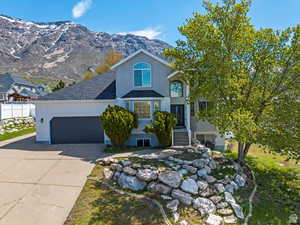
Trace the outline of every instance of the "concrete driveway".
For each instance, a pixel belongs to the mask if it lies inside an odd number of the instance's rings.
[[[102,151],[105,145],[92,144],[60,145],[43,145],[34,143],[34,135],[28,135],[22,138],[15,139],[13,143],[10,141],[0,143],[0,225],[62,225],[66,219],[76,200],[85,182],[87,177],[93,168],[95,159],[103,156]]]

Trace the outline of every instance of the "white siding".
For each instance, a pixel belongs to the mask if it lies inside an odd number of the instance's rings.
[[[50,137],[50,122],[53,117],[67,117],[94,116],[98,116],[103,113],[108,105],[114,105],[116,101],[102,101],[104,102],[96,101],[71,101],[69,102],[65,101],[57,102],[48,103],[40,102],[35,102],[36,106],[36,126],[37,132],[36,141],[39,142],[50,143],[51,138]],[[107,137],[104,138],[107,140]]]

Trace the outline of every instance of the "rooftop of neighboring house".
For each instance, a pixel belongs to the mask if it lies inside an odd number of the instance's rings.
[[[5,74],[1,74],[0,77],[0,92],[6,92],[10,89],[11,89],[13,85],[20,85],[37,88],[38,86],[27,81],[15,75],[14,75],[7,73]]]

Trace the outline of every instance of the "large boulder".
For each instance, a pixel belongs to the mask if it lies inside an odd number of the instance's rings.
[[[227,202],[230,204],[235,204],[236,202],[234,198],[231,193],[227,192],[224,192],[225,200]]]
[[[244,219],[244,214],[241,207],[237,204],[235,203],[231,203],[231,205],[234,211],[236,216],[241,219]]]
[[[169,186],[174,188],[178,188],[180,184],[182,179],[180,174],[178,172],[174,171],[164,171],[166,172],[161,172],[158,177],[159,180],[163,183],[169,185]]]
[[[105,168],[103,170],[103,174],[106,180],[107,179],[112,179],[113,175],[114,175],[113,171],[109,170],[111,169]]]
[[[180,201],[176,199],[174,200],[173,200],[167,203],[166,206],[166,207],[172,211],[172,212],[176,212],[178,208],[179,202]]]
[[[202,181],[197,181],[197,184],[200,190],[203,191],[207,189],[208,187],[208,183],[205,181],[204,181],[200,180]]]
[[[238,174],[236,175],[234,180],[237,185],[241,187],[245,186],[246,181],[245,180],[241,175]]]
[[[123,172],[127,174],[132,176],[136,175],[137,171],[136,170],[131,168],[131,167],[126,166],[126,167],[123,168]]]
[[[154,171],[149,169],[142,169],[138,170],[138,171],[136,175],[138,179],[139,178],[140,180],[148,182],[153,180],[157,179],[157,172]]]
[[[193,166],[198,168],[202,168],[207,164],[207,160],[203,159],[197,159],[193,161]]]
[[[121,173],[121,174],[118,179],[118,183],[121,187],[125,189],[129,189],[135,191],[142,190],[146,187],[147,183],[143,181],[138,180],[137,178],[133,176],[127,175],[125,173]]]
[[[206,220],[206,225],[222,225],[223,223],[223,218],[217,215],[211,214],[210,214]]]
[[[189,178],[184,180],[183,181],[181,185],[181,188],[183,191],[196,195],[194,194],[198,194],[198,186],[195,180]]]
[[[193,208],[198,210],[201,214],[202,215],[211,214],[209,213],[214,213],[216,211],[216,207],[215,205],[210,199],[199,197],[200,198],[196,198],[193,202]]]
[[[171,196],[176,199],[177,199],[181,202],[186,205],[191,205],[193,200],[193,199],[190,194],[189,194],[178,189],[173,189]]]
[[[168,195],[171,193],[171,188],[168,186],[160,183],[152,182],[150,183],[149,183],[148,187],[147,187],[149,191],[155,193],[159,194]]]

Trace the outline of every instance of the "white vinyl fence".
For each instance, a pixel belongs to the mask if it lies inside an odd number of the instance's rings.
[[[26,103],[28,104],[18,103],[3,103],[5,104],[0,104],[0,120],[11,118],[22,117],[35,117],[35,106],[34,104]]]

